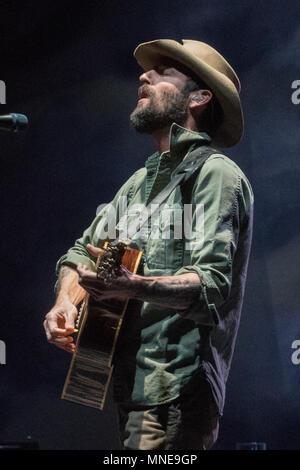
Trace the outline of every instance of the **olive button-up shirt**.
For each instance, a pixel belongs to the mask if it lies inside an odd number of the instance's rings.
[[[190,191],[189,211],[185,214],[182,189],[178,186],[169,197],[154,223],[149,221],[147,235],[136,239],[136,243],[144,253],[143,275],[148,276],[168,276],[191,272],[196,273],[200,279],[198,299],[186,310],[177,310],[146,302],[130,302],[123,324],[118,344],[114,377],[114,395],[116,401],[148,406],[166,403],[178,397],[198,373],[209,382],[220,415],[223,409],[225,397],[225,384],[228,376],[236,339],[243,299],[252,234],[253,194],[250,184],[241,170],[230,158],[216,151],[204,164]],[[86,249],[87,242],[100,247],[103,243],[107,227],[108,207],[117,213],[121,202],[126,198],[128,217],[136,215],[137,208],[146,206],[168,183],[175,168],[191,151],[204,144],[208,145],[211,139],[207,134],[194,132],[173,124],[170,131],[170,151],[160,154],[156,152],[146,160],[145,167],[136,171],[120,189],[109,205],[103,208],[83,234],[57,263],[57,273],[62,264],[68,264],[74,267],[80,262],[94,269],[94,263]],[[180,220],[185,222],[181,228]]]

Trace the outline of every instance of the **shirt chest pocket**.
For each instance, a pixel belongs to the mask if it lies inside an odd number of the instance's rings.
[[[146,248],[146,262],[149,269],[161,269],[176,270],[182,266],[183,258],[183,209],[181,204],[178,203],[170,205],[162,205],[161,209],[153,216],[148,220],[148,231],[149,235]]]

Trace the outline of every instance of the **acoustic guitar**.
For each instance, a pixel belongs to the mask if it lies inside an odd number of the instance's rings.
[[[61,398],[87,406],[103,410],[104,404],[114,365],[113,360],[117,341],[129,299],[109,299],[97,301],[87,293],[81,305],[76,325],[78,332],[75,351],[73,355],[64,386]],[[104,248],[104,253],[98,257],[96,267],[98,276],[108,283],[112,277],[117,276],[121,264],[133,273],[137,272],[143,252],[132,248],[120,242],[116,246],[105,241]]]

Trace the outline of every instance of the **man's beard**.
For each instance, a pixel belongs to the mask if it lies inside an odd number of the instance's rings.
[[[151,134],[156,130],[171,126],[174,122],[181,125],[186,121],[188,114],[188,99],[186,95],[180,92],[176,92],[164,91],[160,97],[159,104],[154,94],[148,94],[149,101],[145,105],[137,106],[130,116],[130,122],[137,132]]]

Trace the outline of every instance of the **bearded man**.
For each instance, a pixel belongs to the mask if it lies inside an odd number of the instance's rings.
[[[197,238],[188,243],[186,232],[181,238],[174,236],[177,226],[174,216],[168,227],[170,236],[153,236],[152,232],[135,240],[144,257],[143,272],[135,275],[123,267],[118,275],[108,285],[96,275],[95,268],[96,257],[103,252],[103,241],[99,227],[105,223],[106,211],[102,210],[83,235],[58,262],[57,298],[54,307],[47,313],[44,325],[48,341],[70,352],[76,350],[72,336],[78,303],[87,291],[93,297],[101,299],[125,297],[137,302],[139,309],[128,310],[124,319],[116,353],[114,376],[114,396],[119,415],[121,444],[123,449],[209,449],[216,441],[225,398],[225,387],[232,359],[243,299],[252,232],[253,194],[249,182],[239,167],[222,152],[211,147],[211,153],[194,179],[185,186],[178,185],[167,199],[168,206],[189,204],[199,209],[202,216],[197,218],[195,208],[189,221]],[[139,102],[129,118],[137,132],[151,134],[158,150],[146,160],[145,167],[136,171],[120,189],[111,202],[111,207],[117,208],[123,196],[127,198],[128,210],[136,204],[148,205],[168,184],[175,169],[191,152],[200,151],[206,146],[231,147],[239,141],[243,132],[243,116],[239,97],[240,85],[237,75],[221,54],[207,44],[192,40],[184,40],[182,44],[172,40],[156,40],[138,45],[134,54],[143,71],[140,77]],[[163,225],[165,217],[161,211],[159,225]]]

